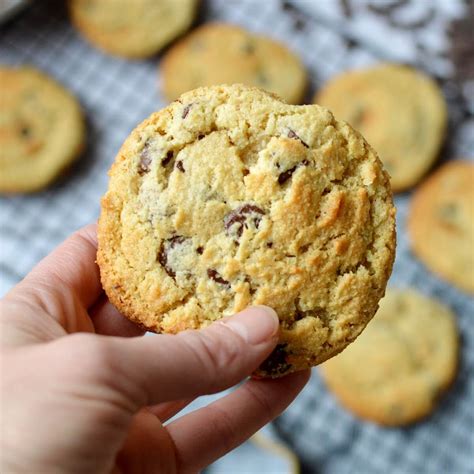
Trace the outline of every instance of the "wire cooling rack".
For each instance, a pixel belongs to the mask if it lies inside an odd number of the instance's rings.
[[[67,176],[46,191],[30,196],[2,197],[0,203],[0,295],[4,293],[32,268],[34,264],[73,231],[98,218],[100,197],[107,187],[107,172],[122,142],[136,124],[155,110],[166,105],[158,90],[157,58],[144,61],[127,61],[104,54],[86,43],[69,23],[63,2],[41,1],[35,3],[19,17],[0,28],[0,62],[10,64],[30,63],[46,71],[73,91],[79,98],[86,113],[88,125],[88,145],[86,151]],[[397,60],[417,65],[438,78],[449,101],[451,120],[449,138],[441,160],[472,156],[474,148],[474,126],[471,83],[456,81],[454,65],[450,59],[448,22],[466,13],[466,3],[461,0],[391,0],[290,0],[210,0],[204,3],[200,20],[220,20],[233,22],[283,41],[303,58],[311,77],[311,88],[307,98],[330,77],[344,70],[380,61]],[[395,268],[390,284],[399,287],[414,287],[445,302],[456,312],[462,337],[462,343],[459,374],[453,388],[430,418],[411,427],[400,429],[385,429],[358,420],[341,408],[327,391],[315,370],[311,382],[295,402],[274,424],[279,434],[301,457],[304,473],[441,473],[464,474],[474,470],[474,300],[430,274],[410,252],[405,230],[405,220],[410,193],[396,197],[398,212],[398,248]],[[410,23],[405,20],[411,9],[416,19]]]

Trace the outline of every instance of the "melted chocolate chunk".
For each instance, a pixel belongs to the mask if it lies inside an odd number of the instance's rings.
[[[175,278],[176,274],[174,270],[168,265],[168,253],[170,249],[172,249],[178,245],[182,244],[186,239],[186,237],[177,235],[163,241],[160,247],[157,257],[158,262],[160,263],[165,270],[167,274],[173,278]]]
[[[182,113],[182,119],[185,119],[187,116],[192,106],[192,104],[189,104],[185,106]]]
[[[281,173],[278,177],[278,182],[281,186],[282,185],[287,181],[288,181],[296,169],[296,166],[293,167]]]
[[[152,160],[151,153],[149,147],[149,142],[147,141],[144,146],[140,154],[140,159],[138,167],[138,172],[140,176],[144,175],[150,171],[150,167]]]
[[[230,288],[230,283],[226,280],[214,269],[207,269],[207,273],[208,277],[217,283],[218,283],[225,286],[225,287]]]
[[[180,160],[176,162],[176,167],[180,172],[185,173],[185,168],[184,170],[183,162]]]
[[[199,246],[198,248],[197,246],[196,252],[200,255],[202,255],[204,250],[205,249],[201,246]]]
[[[291,364],[288,363],[286,359],[287,354],[286,349],[287,344],[278,344],[268,358],[260,365],[259,369],[265,372],[271,376],[276,376],[284,373],[291,369]]]
[[[248,285],[249,289],[249,293],[250,295],[254,295],[256,293],[256,289],[254,288],[253,288],[251,279],[250,278],[248,275],[245,275],[244,282],[246,282]]]
[[[302,140],[296,133],[294,130],[290,129],[289,128],[288,134],[288,138],[295,139],[299,140],[306,148],[309,148],[309,145]]]
[[[174,155],[173,151],[169,150],[166,155],[166,157],[162,159],[161,164],[164,167],[166,167],[172,159],[173,159]]]
[[[282,185],[289,179],[297,168],[297,167],[302,166],[308,166],[309,164],[308,160],[303,160],[301,163],[281,173],[278,177],[278,182],[281,186]],[[279,167],[278,164],[277,162],[277,167]]]
[[[246,204],[235,209],[224,217],[224,225],[227,235],[239,239],[242,235],[244,228],[248,228],[252,223],[257,230],[261,220],[261,216],[264,215],[264,210],[253,204]]]

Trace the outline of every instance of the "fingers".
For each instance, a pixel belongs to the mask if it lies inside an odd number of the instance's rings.
[[[117,472],[124,473],[155,473],[176,472],[174,468],[174,447],[168,432],[164,429],[156,416],[146,410],[142,410],[134,416],[128,431],[127,436],[122,448],[116,458],[116,462]]]
[[[41,261],[6,297],[10,298],[35,300],[37,304],[57,319],[64,327],[73,321],[77,307],[87,308],[98,298],[102,291],[98,267],[95,262],[97,248],[96,225],[92,224],[76,232],[55,250]],[[84,327],[76,327],[71,330],[88,330]]]
[[[110,383],[124,394],[138,407],[147,406],[171,400],[178,400],[216,392],[232,386],[254,371],[269,354],[276,345],[279,325],[277,316],[273,310],[263,307],[254,307],[232,317],[219,321],[200,331],[186,331],[176,335],[162,335],[132,339],[116,338],[99,339],[100,346],[94,338],[89,339],[94,347],[89,348],[83,340],[80,345],[81,354],[77,356],[84,362],[87,357],[94,371],[106,366]]]
[[[242,443],[267,423],[275,418],[289,405],[304,386],[308,380],[310,372],[306,371],[292,374],[283,378],[274,380],[258,380],[252,379],[229,395],[213,403],[206,407],[184,416],[166,426],[176,446],[178,468],[178,472],[197,472]]]
[[[99,334],[113,336],[129,337],[140,336],[144,334],[145,330],[136,325],[119,313],[119,311],[113,306],[104,294],[89,311],[96,333]]]
[[[158,417],[161,422],[164,423],[170,419],[191,403],[195,398],[187,398],[189,399],[180,400],[176,401],[166,402],[156,405],[145,408],[157,417]]]

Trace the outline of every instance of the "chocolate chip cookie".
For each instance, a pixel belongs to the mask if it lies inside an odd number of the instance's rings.
[[[8,193],[37,191],[51,183],[80,153],[83,147],[85,133],[83,116],[79,105],[75,97],[54,80],[43,73],[30,67],[21,67],[17,68],[1,66],[0,71],[0,192]]]
[[[153,55],[189,28],[195,16],[198,0],[82,0],[69,0],[70,12],[72,21],[86,37],[95,45],[112,54],[132,58],[141,58]]]
[[[162,79],[162,88],[165,96],[170,100],[176,99],[182,93],[200,86],[240,83],[265,89],[278,95],[289,103],[298,103],[302,100],[307,81],[307,76],[304,66],[298,57],[284,46],[269,38],[254,34],[234,25],[219,23],[205,25],[197,29],[170,48],[166,54],[161,65]]]
[[[413,250],[428,268],[453,284],[466,291],[474,293],[474,162],[455,160],[444,165],[424,182],[417,190],[412,201],[408,221],[408,228]]]
[[[135,129],[123,145],[110,172],[109,188],[103,199],[98,233],[99,239],[98,261],[104,288],[112,303],[130,319],[155,332],[175,333],[188,328],[201,328],[251,305],[269,305],[277,311],[281,320],[280,344],[257,374],[274,377],[317,364],[337,353],[359,334],[375,312],[391,271],[395,248],[395,214],[388,178],[375,153],[359,134],[346,124],[337,122],[329,111],[315,105],[291,106],[266,91],[239,85],[202,88],[186,93],[166,108],[152,115]]]
[[[315,97],[314,102],[329,108],[337,118],[348,122],[363,135],[378,153],[385,167],[391,176],[392,189],[397,192],[411,187],[419,181],[432,165],[439,153],[445,133],[447,118],[445,101],[435,82],[421,72],[400,65],[387,64],[356,71],[346,72],[331,80]]]
[[[413,291],[389,289],[380,303],[380,309],[360,337],[343,352],[321,366],[321,372],[328,386],[344,406],[362,418],[384,425],[406,425],[430,414],[437,404],[439,397],[450,385],[455,377],[458,359],[458,333],[454,316],[451,311],[439,302]]]

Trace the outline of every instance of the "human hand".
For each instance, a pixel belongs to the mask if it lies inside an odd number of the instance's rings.
[[[217,392],[232,386],[250,374],[270,353],[277,343],[278,321],[273,311],[262,307],[251,308],[200,331],[186,331],[176,335],[141,336],[143,332],[119,314],[103,294],[96,264],[96,229],[93,224],[76,233],[44,260],[0,302],[1,408],[0,472],[75,473],[136,472],[196,472],[238,445],[285,409],[307,382],[309,372],[301,372],[276,380],[249,380],[230,394],[206,407],[163,425],[197,396]]]

